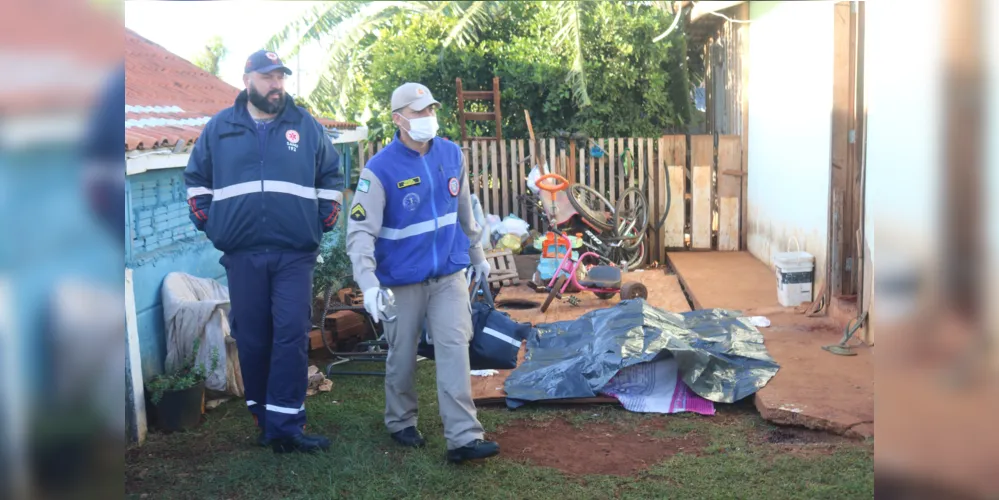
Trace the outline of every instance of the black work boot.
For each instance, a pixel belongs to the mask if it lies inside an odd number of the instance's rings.
[[[412,426],[391,434],[391,438],[398,443],[403,446],[417,448],[421,448],[425,445],[425,441],[421,433],[417,430],[415,426]]]
[[[499,447],[496,442],[477,439],[462,447],[447,451],[447,459],[449,462],[458,463],[470,460],[484,459],[499,454]]]
[[[270,446],[270,440],[267,439],[264,432],[262,431],[261,431],[258,436],[257,441],[257,445],[261,447],[265,447],[265,448]]]
[[[271,439],[271,445],[274,453],[288,453],[292,452],[311,453],[319,451],[325,451],[329,449],[331,443],[328,439],[322,436],[301,434],[297,435]]]

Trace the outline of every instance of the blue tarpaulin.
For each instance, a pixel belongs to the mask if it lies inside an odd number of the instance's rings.
[[[737,311],[710,309],[681,313],[673,313],[651,306],[643,299],[624,300],[613,307],[591,311],[574,320],[539,325],[528,339],[526,360],[506,379],[507,406],[514,409],[528,402],[557,399],[594,397],[621,368],[671,356],[676,358],[683,382],[698,395],[717,403],[731,403],[753,394],[765,385],[777,372],[779,367],[766,350],[761,333]]]

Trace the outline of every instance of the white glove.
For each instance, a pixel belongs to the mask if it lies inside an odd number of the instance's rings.
[[[479,281],[486,282],[491,270],[491,267],[485,259],[482,263],[472,265],[469,271],[469,281],[470,283]]]
[[[379,287],[373,287],[363,291],[363,304],[365,309],[372,318],[373,322],[377,324],[380,320],[380,314],[384,306],[381,302],[380,298],[381,296]]]

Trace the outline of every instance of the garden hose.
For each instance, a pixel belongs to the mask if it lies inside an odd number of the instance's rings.
[[[844,331],[844,336],[838,344],[822,346],[822,349],[834,354],[844,356],[855,356],[856,354],[847,343],[858,329],[865,323],[867,316],[867,311],[865,311],[857,318],[855,318],[848,323]],[[854,325],[851,327],[851,322]]]
[[[670,209],[671,203],[671,197],[670,176],[668,170],[664,173],[665,179],[665,184],[666,202],[664,211],[661,217],[656,226],[657,231],[661,230],[664,225]]]

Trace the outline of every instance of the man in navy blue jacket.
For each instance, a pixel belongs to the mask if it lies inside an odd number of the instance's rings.
[[[311,328],[312,278],[322,235],[333,228],[341,210],[343,182],[338,155],[320,124],[284,92],[284,76],[292,74],[275,53],[261,50],[247,58],[243,80],[247,89],[239,94],[233,106],[218,113],[207,123],[192,152],[185,174],[191,220],[223,254],[221,261],[227,272],[230,293],[232,333],[237,342],[247,405],[261,431],[259,445],[272,447],[276,453],[327,450],[331,442],[324,437],[304,435],[306,418],[304,403],[308,381],[308,333]]]

